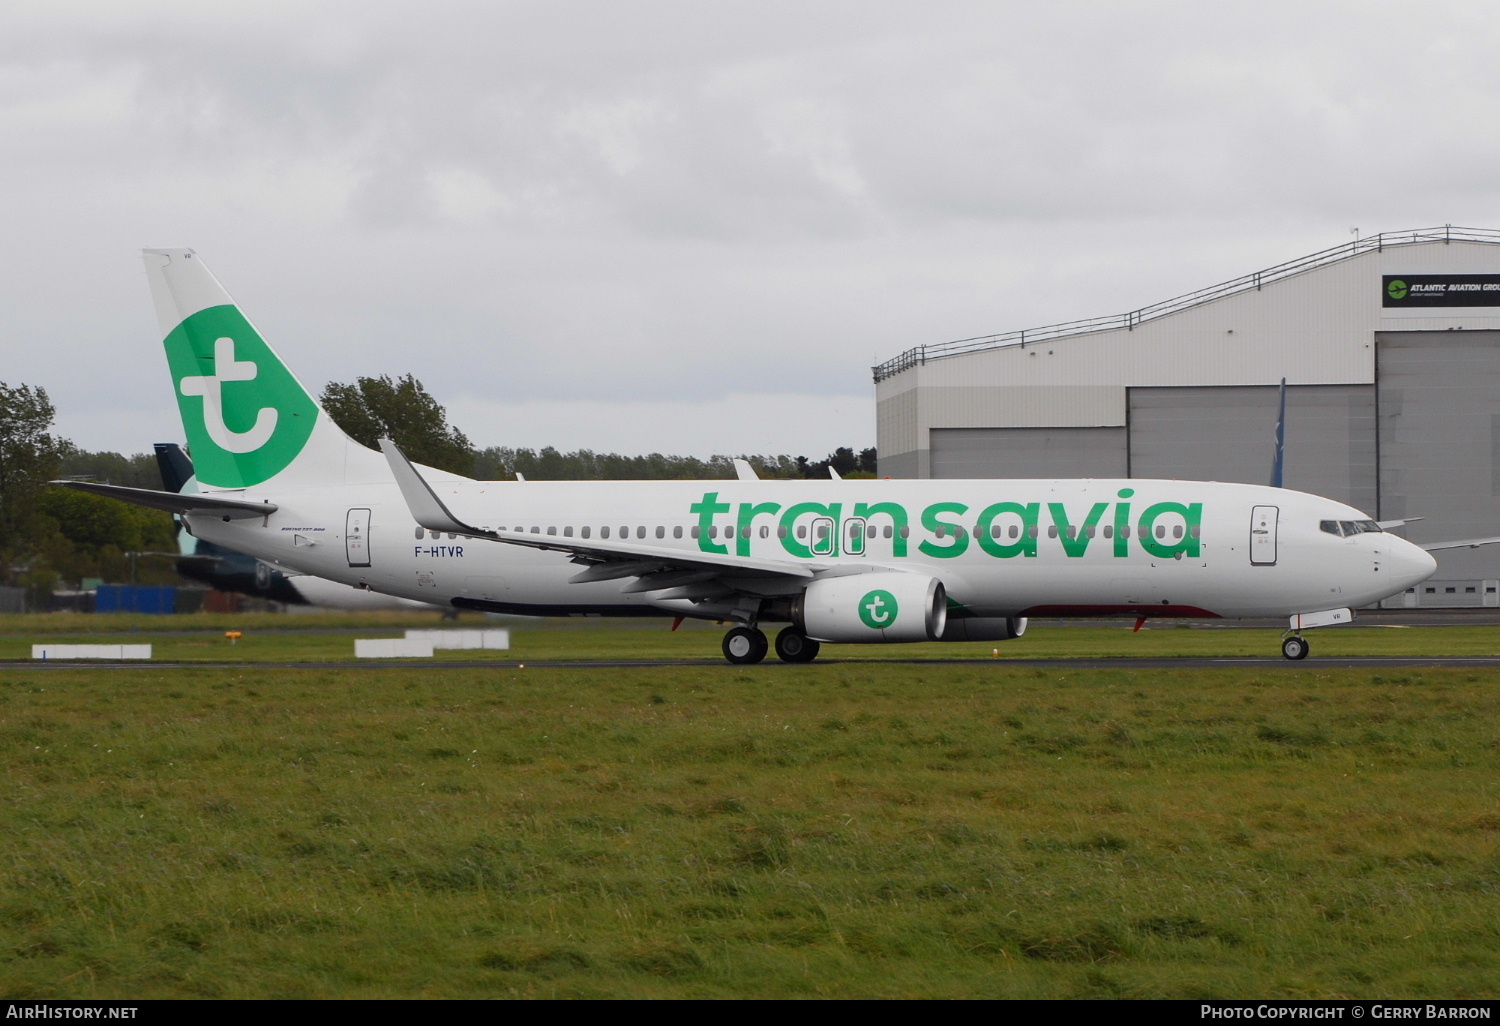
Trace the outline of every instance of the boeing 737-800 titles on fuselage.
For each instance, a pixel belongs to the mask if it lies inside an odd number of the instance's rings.
[[[177,399],[196,468],[199,493],[180,495],[82,483],[74,486],[177,512],[194,535],[297,573],[456,608],[547,615],[660,615],[732,622],[722,647],[731,663],[757,663],[770,647],[760,625],[785,622],[774,646],[782,660],[814,659],[820,644],[1010,639],[1023,634],[1029,616],[1290,617],[1283,654],[1300,659],[1309,651],[1301,629],[1350,621],[1352,610],[1414,586],[1434,573],[1434,558],[1347,505],[1305,493],[1245,484],[1155,480],[757,480],[742,463],[737,482],[481,482],[409,463],[389,440],[377,454],[346,437],[256,331],[192,250],[147,250],[145,258]]]

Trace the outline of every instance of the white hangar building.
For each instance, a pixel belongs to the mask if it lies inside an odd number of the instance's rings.
[[[1446,227],[1371,236],[1125,314],[916,348],[873,368],[877,392],[877,444],[881,475],[906,478],[1137,477],[1269,483],[1280,382],[1286,377],[1285,485],[1349,503],[1379,520],[1424,517],[1401,530],[1416,542],[1500,536],[1500,231]],[[1440,551],[1435,579],[1386,605],[1500,606],[1500,546]]]

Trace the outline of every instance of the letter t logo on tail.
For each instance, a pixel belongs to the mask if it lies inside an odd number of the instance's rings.
[[[247,431],[237,432],[229,428],[224,417],[222,386],[226,382],[249,381],[256,379],[259,366],[253,361],[236,361],[234,354],[234,339],[220,336],[214,343],[215,374],[211,375],[192,375],[183,377],[179,383],[182,396],[201,396],[203,400],[203,425],[210,439],[226,452],[238,454],[250,453],[262,447],[274,433],[279,412],[273,407],[259,407],[253,427]]]

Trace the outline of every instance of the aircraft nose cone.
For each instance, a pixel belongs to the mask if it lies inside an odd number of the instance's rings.
[[[1395,539],[1400,543],[1393,548],[1389,564],[1393,576],[1403,589],[1412,587],[1425,581],[1436,572],[1437,563],[1432,554],[1412,543],[1403,539]]]

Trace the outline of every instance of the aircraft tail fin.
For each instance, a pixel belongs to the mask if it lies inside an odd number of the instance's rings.
[[[199,484],[209,489],[241,489],[271,482],[308,484],[379,480],[387,473],[382,457],[352,441],[339,429],[248,320],[215,277],[191,249],[144,250],[145,263],[179,407]]]
[[[179,494],[194,475],[192,463],[178,443],[155,443],[154,448],[159,469],[165,490]]]
[[[1271,487],[1283,488],[1285,448],[1284,450],[1286,407],[1287,379],[1283,377],[1280,384],[1278,415],[1275,430],[1275,445],[1272,472],[1270,482]]]

